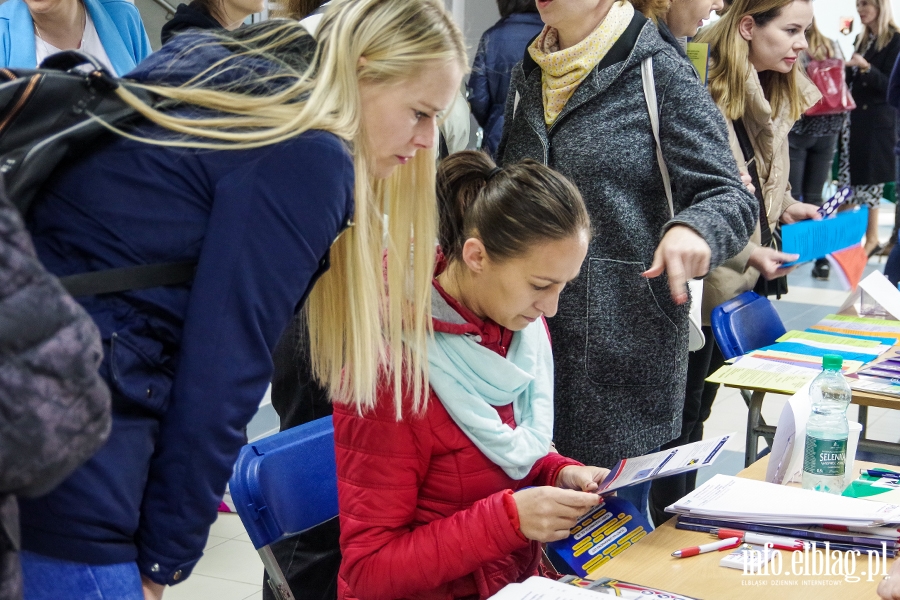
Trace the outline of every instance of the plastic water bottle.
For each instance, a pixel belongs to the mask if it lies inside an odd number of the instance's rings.
[[[849,429],[846,412],[851,400],[851,389],[841,373],[842,357],[837,355],[824,355],[823,360],[823,371],[812,382],[810,388],[811,411],[807,425],[802,480],[802,488],[834,494],[840,494],[843,490],[843,486]]]

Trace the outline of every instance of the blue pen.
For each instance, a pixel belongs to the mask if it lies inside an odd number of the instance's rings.
[[[892,471],[880,469],[869,469],[865,471],[868,476],[875,477],[885,478],[889,479],[900,480],[900,473]]]

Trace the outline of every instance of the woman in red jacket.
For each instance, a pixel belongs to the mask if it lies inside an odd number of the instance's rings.
[[[428,349],[430,392],[420,407],[413,389],[404,389],[402,405],[395,404],[393,377],[386,376],[373,411],[361,411],[355,404],[334,406],[342,557],[338,598],[376,599],[419,598],[487,598],[509,583],[537,574],[542,543],[564,538],[578,518],[599,502],[595,491],[608,470],[584,465],[556,453],[551,442],[553,427],[553,364],[545,318],[555,315],[561,289],[578,275],[591,236],[589,218],[578,190],[562,176],[532,160],[498,169],[486,154],[462,151],[444,160],[438,173],[438,196],[441,213],[441,249],[431,297],[435,336]]]

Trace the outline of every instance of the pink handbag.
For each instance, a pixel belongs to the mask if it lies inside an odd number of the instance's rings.
[[[857,107],[848,88],[845,77],[845,70],[843,60],[839,58],[830,58],[828,59],[811,61],[807,68],[807,73],[812,82],[816,85],[822,95],[822,99],[805,112],[805,116],[817,116],[838,114],[853,110]]]

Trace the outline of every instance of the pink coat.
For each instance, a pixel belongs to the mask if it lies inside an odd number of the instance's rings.
[[[538,461],[525,479],[516,482],[482,453],[453,421],[432,389],[427,410],[419,415],[405,415],[399,423],[394,417],[393,390],[388,386],[378,390],[378,407],[361,417],[351,407],[335,405],[334,420],[340,514],[342,561],[338,585],[338,598],[363,600],[487,598],[509,583],[521,581],[538,573],[541,544],[525,539],[518,528],[518,517],[512,492],[530,486],[553,485],[562,467],[581,464],[553,452]],[[444,293],[436,283],[433,302],[435,331],[480,336],[480,344],[505,356],[512,333],[491,322],[483,322]],[[504,422],[514,427],[512,405],[497,408]]]

